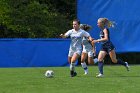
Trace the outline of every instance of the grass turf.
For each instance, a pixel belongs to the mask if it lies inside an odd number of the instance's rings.
[[[76,67],[76,70],[78,74],[76,77],[70,77],[69,72],[69,67],[44,67],[38,68],[34,67],[30,68],[0,68],[0,93],[139,93],[140,89],[140,67],[139,65],[135,65],[131,66],[131,70],[129,72],[122,66],[106,66],[108,65],[104,66],[104,71],[105,77],[103,78],[97,78],[95,77],[98,70],[97,66],[89,66],[89,74],[85,76],[83,74],[84,72],[81,66]],[[50,69],[53,70],[55,74],[55,77],[53,78],[46,78],[44,75],[45,71]]]

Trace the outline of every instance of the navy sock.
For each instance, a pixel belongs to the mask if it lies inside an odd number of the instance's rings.
[[[100,61],[98,63],[98,68],[100,73],[103,74],[103,63],[104,62]]]
[[[117,63],[122,65],[126,66],[126,63],[124,62],[120,59],[118,59]]]
[[[89,68],[85,67],[84,70],[87,70]]]

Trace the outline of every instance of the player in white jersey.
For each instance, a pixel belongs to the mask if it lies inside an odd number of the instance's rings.
[[[88,74],[88,68],[85,61],[88,55],[88,64],[93,64],[94,62],[94,65],[97,61],[97,57],[96,60],[93,60],[93,57],[96,56],[95,47],[92,43],[91,45],[91,43],[88,39],[87,37],[83,37],[82,42],[83,48],[81,58],[81,64],[85,72],[84,74],[86,74],[84,75]],[[81,23],[80,28],[86,31],[89,31],[91,28],[91,26],[86,24],[82,24]]]
[[[64,34],[59,35],[63,38],[69,37],[70,35],[71,41],[70,48],[69,49],[68,60],[70,63],[70,73],[71,77],[73,77],[77,75],[76,71],[75,70],[75,63],[78,58],[81,54],[82,50],[82,46],[80,45],[82,45],[82,41],[83,37],[86,37],[90,39],[88,40],[92,40],[92,39],[89,34],[90,33],[88,33],[85,31],[81,29],[80,28],[80,21],[76,19],[74,20],[73,21],[73,29],[72,29],[68,31]]]

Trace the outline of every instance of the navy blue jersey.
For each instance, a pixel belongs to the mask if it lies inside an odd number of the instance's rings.
[[[114,46],[110,40],[110,36],[109,29],[107,29],[108,35],[108,40],[106,41],[101,41],[101,45],[102,43],[101,47],[101,51],[106,51],[108,54],[112,49],[113,51],[115,47]],[[100,31],[100,38],[104,38],[104,32],[102,31]]]
[[[108,35],[108,40],[106,41],[101,41],[102,44],[106,43],[110,41],[110,36],[109,29],[107,29]],[[100,32],[100,38],[104,38],[104,34],[103,30],[101,31]]]

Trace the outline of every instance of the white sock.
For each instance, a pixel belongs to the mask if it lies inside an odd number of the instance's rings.
[[[84,62],[82,63],[81,63],[83,70],[84,68],[85,73],[88,73],[88,69],[86,63]]]
[[[94,60],[94,64],[96,64],[98,61],[98,59],[96,58],[92,59]]]

